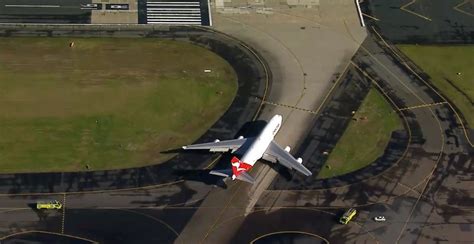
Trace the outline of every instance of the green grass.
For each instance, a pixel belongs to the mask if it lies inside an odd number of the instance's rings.
[[[341,175],[355,171],[366,166],[375,161],[378,157],[382,155],[390,139],[392,131],[397,130],[402,128],[401,122],[398,116],[392,109],[390,105],[378,91],[372,88],[356,113],[353,118],[357,118],[357,121],[351,120],[347,128],[328,158],[320,173],[318,174],[318,178],[327,178]]]
[[[444,46],[431,46],[409,45],[399,45],[400,50],[404,53],[425,72],[430,76],[433,83],[441,92],[445,96],[459,109],[470,126],[474,126],[474,45]],[[461,73],[459,76],[457,73]]]
[[[125,168],[160,163],[174,155],[159,153],[192,142],[205,132],[225,111],[231,103],[237,90],[236,76],[231,66],[217,55],[205,49],[185,42],[140,38],[74,38],[75,45],[71,49],[68,44],[73,39],[63,38],[0,38],[0,172],[40,172],[85,170],[85,166],[89,165],[91,170]],[[203,69],[211,69],[212,73],[204,73]]]

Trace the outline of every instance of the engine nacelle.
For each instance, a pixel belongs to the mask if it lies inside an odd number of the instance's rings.
[[[244,137],[242,136],[240,136],[236,139],[244,139]]]
[[[290,152],[291,148],[288,146],[287,146],[283,149],[287,152]]]
[[[298,159],[297,157],[297,162],[301,164],[302,164],[303,160],[300,156]]]
[[[216,143],[221,141],[219,139],[215,139],[214,142]]]

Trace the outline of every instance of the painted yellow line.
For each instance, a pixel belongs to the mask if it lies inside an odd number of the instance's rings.
[[[220,154],[220,155],[210,162],[204,169],[209,169],[213,167],[218,161],[222,156],[224,154]]]
[[[301,108],[294,106],[278,103],[271,102],[267,101],[264,101],[265,104],[268,104],[276,106],[285,107],[293,109],[302,111],[314,114],[318,114],[316,113],[318,112],[314,111],[307,109]]]
[[[31,210],[31,208],[0,208],[0,214],[11,212],[25,210]]]
[[[400,110],[399,108],[393,100],[388,95],[378,83],[369,75],[356,64],[351,61],[348,63],[351,64],[357,69],[366,77],[371,80],[372,84],[377,85],[378,89],[385,97],[396,109],[397,110],[399,115],[403,118],[404,123],[408,133],[408,142],[406,147],[402,155],[392,167],[393,167],[399,163],[400,161],[404,159],[408,151],[409,146],[411,145],[412,137],[412,133],[406,117]],[[319,189],[317,190],[298,190],[301,191],[323,191],[328,189]],[[366,181],[379,176],[380,174],[369,178],[364,181]],[[352,184],[343,186],[341,187],[346,187],[352,185]],[[340,188],[338,187],[332,187],[335,188]],[[274,191],[272,190],[266,190],[269,191]],[[296,190],[291,190],[294,191]]]
[[[457,119],[457,120],[460,124],[462,129],[464,132],[465,137],[467,141],[471,147],[474,147],[474,143],[471,141],[469,136],[465,125],[459,114],[451,103],[447,102],[447,103],[455,115]],[[443,96],[437,91],[426,81],[417,73],[409,66],[405,64],[405,65],[416,77],[422,81],[429,87],[437,94],[442,98],[445,99],[444,96]]]
[[[221,228],[223,226],[230,225],[230,222],[235,220],[239,218],[243,218],[251,214],[253,214],[261,212],[265,212],[271,210],[281,210],[279,209],[288,210],[301,210],[317,212],[327,214],[333,216],[335,216],[335,214],[330,212],[312,207],[294,207],[290,206],[286,207],[275,207],[271,206],[269,207],[257,207],[249,213],[247,215],[239,214],[231,217],[221,222],[215,229]],[[375,236],[365,229],[363,225],[360,224],[355,221],[352,221],[348,224],[352,225],[356,225],[367,233],[375,242],[375,243],[379,243]]]
[[[24,196],[43,196],[48,195],[53,196],[51,195],[76,194],[86,194],[105,193],[109,193],[134,190],[151,190],[153,189],[176,184],[184,182],[184,180],[177,180],[179,181],[174,181],[172,182],[154,185],[145,186],[141,187],[136,187],[117,189],[101,190],[79,191],[64,192],[44,193],[46,192],[38,193],[12,193],[0,194],[0,197]]]
[[[407,185],[403,183],[397,181],[396,184],[401,186],[402,187],[408,191],[405,192],[401,194],[406,195],[408,192],[412,192],[416,194],[416,196],[422,195],[419,191],[415,190],[415,189],[427,180],[427,177],[426,177],[416,184],[417,185],[411,186]],[[382,177],[389,181],[393,180],[393,179],[385,175],[382,176]],[[430,200],[427,196],[423,195],[423,198],[427,199],[425,200]]]
[[[177,238],[179,235],[179,233],[172,227],[169,224],[162,220],[150,215],[136,211],[128,209],[115,209],[111,208],[114,210],[117,210],[126,212],[130,212],[131,213],[140,215],[153,220],[163,225],[175,234]]]
[[[380,33],[374,28],[374,26],[371,27],[372,29],[383,43],[385,46],[391,50],[393,54],[397,56],[399,60],[403,62],[403,60],[398,53],[393,50],[391,46],[387,43]]]
[[[415,3],[418,0],[411,0],[410,2],[400,7],[400,9],[416,16],[424,19],[430,21],[432,21],[432,19],[418,13],[407,9],[406,8],[411,5]]]
[[[424,108],[438,105],[447,104],[447,103],[445,100],[444,102],[440,102],[436,103],[425,104],[413,106],[402,108],[400,108],[401,111],[406,110],[416,109],[420,108]]]
[[[318,107],[315,111],[316,114],[318,114],[323,106],[326,102],[328,98],[332,93],[334,89],[337,85],[341,79],[345,74],[347,71],[350,64],[350,62],[348,62],[344,68],[342,72],[338,78],[336,80],[329,90],[326,94],[326,95]]]
[[[33,230],[29,230],[27,231],[23,231],[11,234],[1,237],[0,236],[0,240],[4,240],[14,236],[19,235],[33,233],[37,233],[54,235],[63,236],[71,238],[73,238],[90,242],[91,243],[99,243],[99,242],[89,239],[73,235],[71,235],[59,233],[47,231]]]
[[[401,230],[397,239],[396,243],[398,243],[402,236],[410,220],[413,215],[414,211],[425,191],[428,185],[429,181],[433,175],[436,168],[441,160],[444,151],[445,143],[445,138],[443,129],[439,120],[436,115],[429,106],[428,109],[437,123],[439,129],[440,135],[441,145],[437,159],[430,173],[428,174],[426,183],[423,188],[409,215],[406,220],[404,225]],[[404,86],[407,90],[421,102],[427,103],[420,97],[411,89],[397,76],[379,60],[363,46],[361,46],[362,51],[363,50],[371,57],[391,75],[398,80],[400,84]]]
[[[429,88],[434,92],[441,98],[446,102],[455,115],[462,128],[464,132],[465,137],[468,143],[471,147],[474,147],[474,143],[471,141],[469,136],[465,125],[461,117],[452,104],[448,102],[446,98],[435,89],[433,87],[430,83],[425,80],[405,62],[403,58],[394,50],[392,46],[387,43],[381,35],[377,32],[375,28],[371,27],[377,35],[382,41],[392,52],[392,53],[396,55],[401,63],[407,68],[420,80]]]
[[[347,33],[350,39],[356,43],[357,45],[361,46],[363,41],[364,40],[360,41],[357,41],[356,39],[351,32],[346,20],[347,19],[343,19],[344,26]]]
[[[360,67],[355,63],[352,61],[350,61],[351,66],[352,65],[367,78],[371,81],[372,84],[376,85],[383,94],[390,102],[396,109],[398,111],[400,111],[400,109],[397,105],[388,95],[377,82],[375,79],[374,79],[368,74]],[[406,121],[405,125],[409,128],[408,123],[405,118]],[[401,113],[400,112],[404,118],[403,114]],[[411,129],[407,129],[409,130]]]
[[[298,65],[303,75],[303,89],[300,96],[296,102],[294,108],[298,105],[304,95],[306,88],[306,82],[305,73],[302,65],[295,54],[285,45],[278,39],[266,32],[257,28],[250,26],[238,21],[228,17],[224,17],[224,18],[241,24],[249,27],[266,34],[268,36],[276,41],[286,49],[293,57],[295,61]],[[210,234],[215,228],[225,211],[230,205],[235,197],[236,197],[237,193],[242,185],[242,182],[236,182],[238,188],[232,194],[230,198],[222,209],[218,216],[212,225],[205,234],[199,243],[204,243],[207,239]],[[259,109],[260,112],[261,107],[264,103],[266,99],[267,90],[268,86],[265,89],[265,94]],[[255,120],[258,115],[258,112],[253,119]],[[266,70],[266,67],[262,61],[262,64]],[[286,120],[287,119],[282,123],[285,124]],[[294,111],[292,110],[289,115]],[[249,48],[250,52],[252,50]],[[286,117],[288,119],[290,116]],[[255,54],[257,57],[259,56]]]
[[[235,191],[225,205],[221,210],[218,216],[212,225],[205,234],[203,238],[201,239],[199,243],[204,243],[210,234],[218,223],[225,211],[225,210],[229,208],[229,206],[233,201],[239,190],[242,185],[242,183],[238,181],[234,183],[237,184],[237,187]]]
[[[461,13],[474,17],[474,14],[468,12],[461,9],[461,5],[462,6],[466,4],[469,3],[469,0],[464,0],[464,1],[460,3],[454,7],[452,8],[455,10]]]
[[[409,215],[406,220],[401,230],[397,239],[396,243],[400,243],[399,242],[402,237],[405,231],[409,221],[410,221],[414,213],[417,206],[418,206],[419,202],[424,195],[431,178],[432,178],[435,172],[435,171],[441,160],[443,155],[446,142],[445,141],[445,137],[443,128],[440,121],[434,112],[429,106],[428,109],[437,123],[439,130],[441,142],[441,147],[439,151],[439,154],[436,161],[427,177],[426,183],[420,193],[420,194],[412,208]]]
[[[381,20],[373,16],[363,13],[362,14],[362,15],[374,20],[379,21]]]

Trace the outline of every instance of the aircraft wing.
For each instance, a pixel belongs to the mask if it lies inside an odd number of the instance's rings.
[[[240,147],[246,142],[247,138],[243,138],[241,139],[237,139],[221,141],[216,141],[214,142],[197,144],[185,146],[181,147],[185,150],[209,150],[212,152],[226,152],[230,150],[234,151],[238,149]]]
[[[279,163],[286,167],[290,169],[294,169],[306,176],[308,176],[312,175],[312,172],[310,171],[304,166],[288,152],[286,151],[273,141],[272,141],[265,152],[266,159],[267,158],[272,158]],[[274,160],[269,160],[272,161]]]

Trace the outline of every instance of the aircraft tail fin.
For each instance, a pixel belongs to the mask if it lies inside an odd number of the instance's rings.
[[[210,171],[209,174],[224,177],[226,178],[231,177],[233,181],[234,180],[237,179],[243,181],[253,184],[256,180],[246,172],[251,169],[252,165],[247,164],[243,162],[238,158],[234,156],[231,160],[232,169],[231,167],[230,169],[214,170]]]

